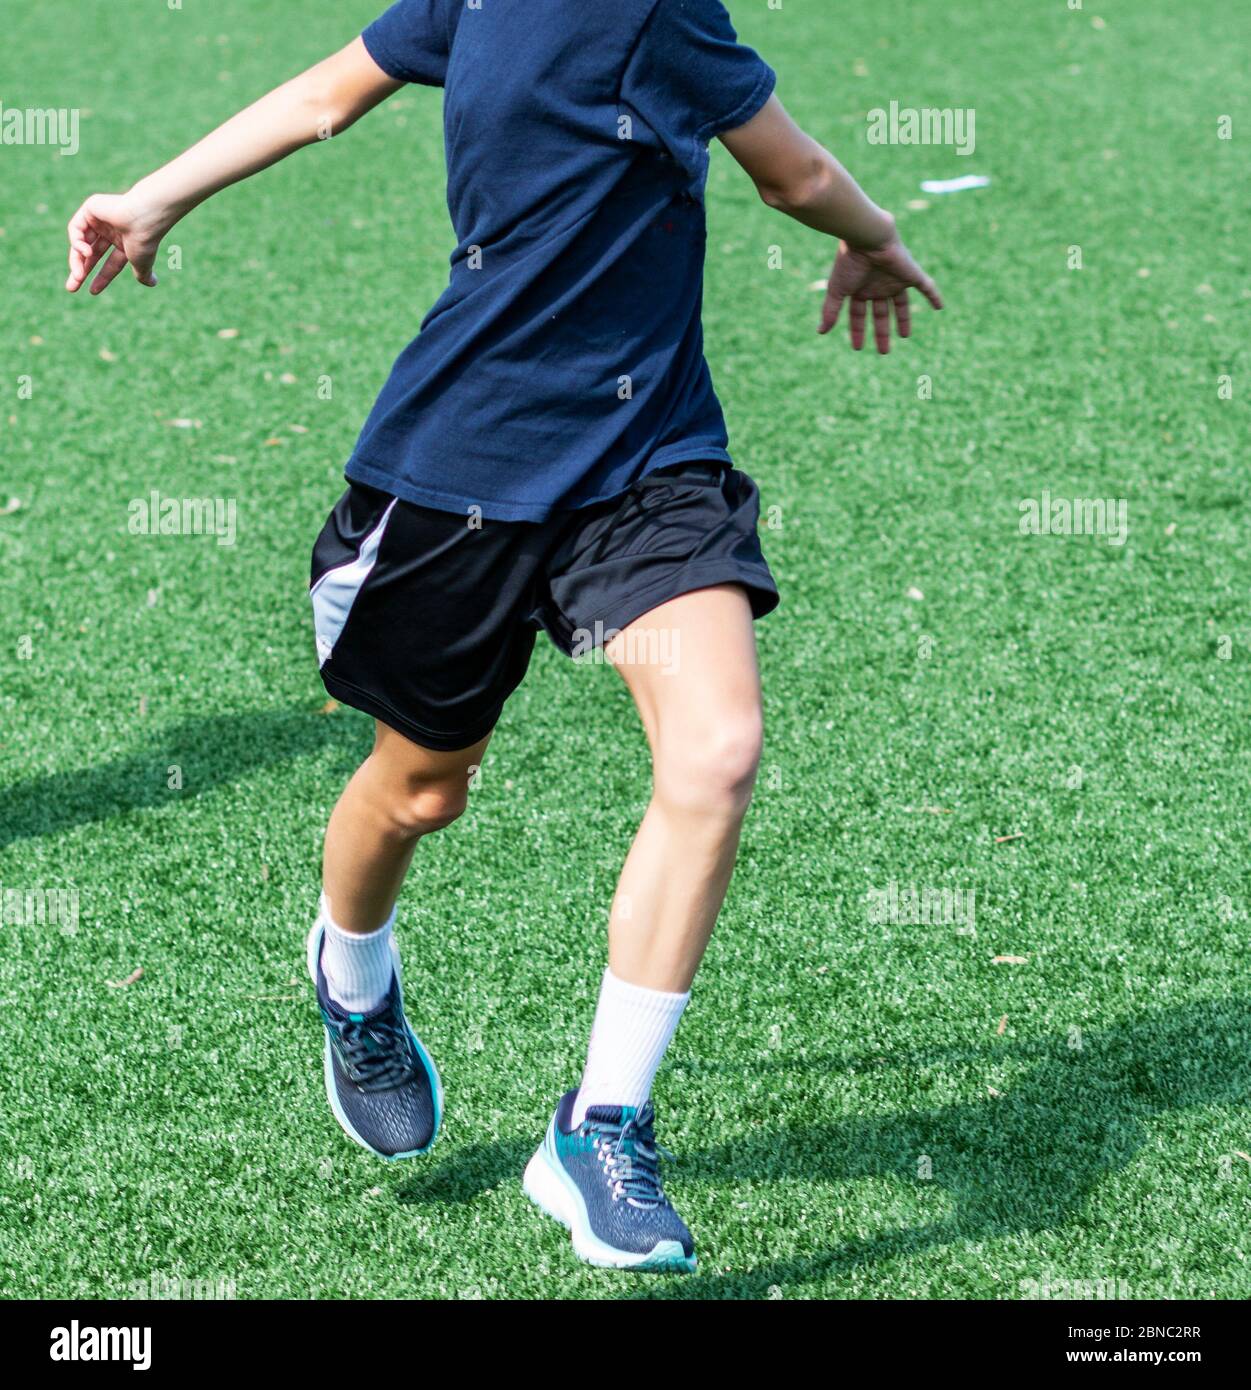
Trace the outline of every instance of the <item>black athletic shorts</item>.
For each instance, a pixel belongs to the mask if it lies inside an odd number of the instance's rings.
[[[752,479],[722,463],[681,463],[647,475],[621,496],[537,522],[495,521],[426,508],[354,482],[336,504],[314,547],[311,592],[321,678],[332,697],[368,713],[422,746],[446,751],[466,748],[488,734],[525,673],[539,627],[568,655],[590,650],[665,601],[712,584],[737,583],[746,588],[756,618],[774,609],[779,597],[758,540],[759,496]]]

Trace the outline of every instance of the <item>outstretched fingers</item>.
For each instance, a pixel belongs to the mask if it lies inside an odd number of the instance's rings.
[[[890,350],[890,313],[891,301],[884,299],[874,299],[872,303],[873,309],[874,331],[875,343],[879,354],[886,355]]]
[[[935,310],[940,310],[944,307],[941,296],[933,279],[923,274],[916,286]]]
[[[848,320],[852,350],[862,351],[866,337],[868,306],[872,303],[874,340],[879,354],[888,354],[891,348],[892,311],[900,338],[910,338],[912,328],[909,289],[916,288],[936,310],[943,308],[943,300],[933,279],[924,272],[901,245],[897,243],[870,259],[866,268],[850,260],[844,262],[845,247],[840,248],[840,257],[827,285],[819,330],[822,335],[829,333],[838,322],[845,302],[849,302]]]
[[[853,297],[851,301],[849,316],[849,328],[851,345],[853,349],[858,351],[862,349],[864,344],[867,309],[867,303],[865,299]]]
[[[116,247],[110,247],[110,253],[92,282],[89,293],[96,296],[105,289],[128,264],[128,259],[123,251]]]
[[[131,260],[131,266],[135,277],[142,286],[154,288],[157,284],[157,278],[153,271],[154,257],[149,253],[145,251],[142,255]]]
[[[837,324],[845,297],[841,291],[836,290],[831,282],[825,298],[820,326],[818,332],[823,335],[829,333]]]
[[[91,247],[86,256],[71,247],[70,253],[70,277],[66,287],[72,291],[78,289],[88,278],[91,273],[112,248],[112,243],[101,237]]]
[[[84,255],[88,254],[95,239],[96,231],[93,219],[84,203],[73,216],[67,226],[67,233],[71,249],[75,249]]]
[[[72,292],[78,289],[109,248],[110,243],[99,234],[87,214],[81,208],[68,225],[69,250],[68,254],[69,272],[66,288]]]

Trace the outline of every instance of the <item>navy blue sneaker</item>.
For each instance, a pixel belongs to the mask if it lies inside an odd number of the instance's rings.
[[[692,1237],[663,1192],[659,1172],[659,1155],[654,1136],[654,1110],[650,1100],[642,1108],[591,1106],[582,1125],[571,1126],[576,1090],[565,1093],[547,1130],[544,1142],[529,1161],[522,1186],[534,1203],[570,1231],[575,1254],[592,1265],[645,1271],[692,1272],[697,1267]]]
[[[422,1154],[431,1148],[441,1124],[443,1100],[442,1085],[431,1057],[407,1023],[403,1010],[398,952],[392,940],[394,971],[388,998],[370,1014],[351,1014],[340,1008],[330,996],[321,962],[324,928],[319,921],[310,932],[307,945],[307,961],[326,1031],[324,1078],[328,1099],[337,1120],[349,1137],[379,1157],[393,1161]]]

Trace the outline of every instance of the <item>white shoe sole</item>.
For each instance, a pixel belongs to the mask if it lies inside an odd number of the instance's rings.
[[[548,1155],[546,1139],[528,1162],[523,1179],[523,1189],[532,1202],[569,1231],[574,1252],[581,1260],[594,1266],[648,1272],[694,1272],[698,1260],[694,1254],[686,1255],[680,1242],[673,1240],[659,1241],[652,1251],[643,1254],[618,1250],[597,1237],[591,1229],[584,1201],[572,1181],[559,1169],[558,1161]]]
[[[444,1109],[444,1094],[440,1076],[432,1059],[410,1025],[409,1034],[430,1081],[434,1111],[433,1129],[429,1142],[422,1148],[391,1154],[382,1153],[369,1144],[352,1126],[340,1104],[334,1079],[332,1050],[329,1036],[325,1038],[323,1061],[323,1077],[328,1101],[338,1123],[348,1137],[376,1157],[392,1162],[428,1154],[438,1137]],[[320,922],[315,922],[306,940],[306,963],[309,975],[316,989],[317,969],[324,929]],[[390,944],[393,963],[397,979],[402,984],[400,959],[397,945],[392,937]]]

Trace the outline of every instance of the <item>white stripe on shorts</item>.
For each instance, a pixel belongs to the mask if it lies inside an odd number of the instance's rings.
[[[328,660],[344,628],[356,598],[374,568],[382,538],[397,500],[393,498],[375,528],[366,536],[356,556],[347,563],[326,571],[312,587],[310,594],[314,612],[314,621],[319,668]]]

